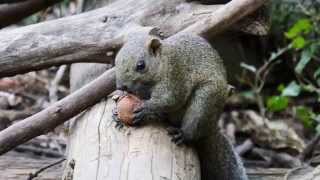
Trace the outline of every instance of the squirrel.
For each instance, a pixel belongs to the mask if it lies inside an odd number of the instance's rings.
[[[218,120],[220,115],[223,110],[224,104],[228,95],[228,86],[223,62],[216,50],[212,48],[208,42],[201,37],[196,35],[179,33],[165,39],[158,35],[154,29],[150,31],[141,30],[137,32],[130,34],[127,41],[120,50],[117,55],[115,60],[117,89],[131,93],[141,98],[143,102],[141,106],[137,107],[134,111],[133,125],[140,125],[150,120],[150,117],[161,117],[169,124],[168,133],[174,142],[178,145],[182,144],[191,145],[196,148],[200,159],[202,180],[247,180],[247,176],[239,156],[237,155],[228,139],[221,133],[218,127]]]

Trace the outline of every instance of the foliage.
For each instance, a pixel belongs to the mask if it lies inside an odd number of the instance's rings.
[[[283,96],[270,96],[272,97],[268,98],[267,103],[268,110],[275,112],[278,112],[283,110],[287,108],[289,103],[289,99],[287,97]]]
[[[320,104],[320,1],[308,0],[303,1],[295,0],[285,0],[283,1],[273,1],[272,14],[272,32],[277,35],[277,39],[279,47],[284,47],[274,51],[261,67],[257,67],[247,64],[242,63],[241,65],[246,71],[251,73],[254,77],[254,83],[249,83],[260,110],[261,115],[265,116],[267,112],[274,113],[280,113],[283,111],[290,111],[292,116],[301,121],[306,128],[314,128],[320,134],[320,114],[315,112],[313,106],[309,107],[302,105],[295,104],[294,100],[298,99],[306,95],[314,97]],[[266,98],[263,96],[262,92],[268,72],[278,63],[274,62],[280,62],[283,54],[286,54],[286,60],[291,61],[294,65],[292,70],[296,76],[291,79],[291,82],[286,85],[280,84],[277,89],[277,93]]]

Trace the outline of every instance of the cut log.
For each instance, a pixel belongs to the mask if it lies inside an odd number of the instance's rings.
[[[110,99],[97,104],[86,112],[81,114],[73,120],[70,129],[70,138],[68,154],[68,162],[73,161],[75,164],[73,172],[73,180],[86,180],[90,179],[101,180],[164,180],[168,179],[173,180],[200,180],[200,174],[199,163],[197,155],[192,148],[184,146],[176,146],[170,139],[164,127],[158,124],[154,124],[136,128],[132,127],[125,127],[119,130],[115,128],[115,123],[112,119],[112,110],[116,104]],[[70,168],[66,168],[65,176],[71,172]]]

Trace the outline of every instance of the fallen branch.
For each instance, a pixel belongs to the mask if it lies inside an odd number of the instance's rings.
[[[249,139],[248,139],[245,141],[240,145],[235,148],[236,152],[241,156],[252,149],[254,147],[254,143]]]
[[[0,119],[6,119],[10,122],[12,123],[12,122],[16,120],[23,119],[37,112],[35,111],[37,110],[32,109],[22,110],[18,111],[20,110],[6,110],[0,109]]]
[[[299,156],[299,158],[302,162],[306,161],[306,159],[310,157],[314,151],[317,145],[319,144],[320,140],[320,134],[317,134],[307,145],[303,151]]]
[[[36,155],[48,157],[53,158],[60,158],[64,156],[63,153],[60,153],[56,151],[50,149],[46,149],[37,147],[34,147],[26,145],[20,145],[17,147],[13,149],[17,152],[20,152],[36,154]]]
[[[245,15],[241,13],[247,14],[251,13],[268,0],[234,0],[226,5],[213,5],[209,6],[192,3],[186,3],[185,0],[151,0],[147,1],[143,0],[120,0],[105,7],[85,13],[55,20],[6,31],[0,31],[0,77],[10,76],[27,72],[65,64],[69,64],[77,62],[89,62],[112,63],[115,55],[124,42],[124,37],[138,26],[156,26],[163,30],[165,35],[169,36],[177,33],[184,29],[184,32],[189,32],[203,35],[205,37],[210,36],[223,31]],[[130,6],[122,6],[130,3]]]
[[[99,77],[82,88],[63,99],[55,103],[51,106],[44,110],[20,122],[16,123],[0,132],[0,155],[5,153],[9,151],[13,148],[37,136],[48,133],[50,131],[54,128],[93,105],[109,94],[114,91],[115,87],[115,74],[114,68],[106,72]]]
[[[87,108],[95,104],[110,93],[115,90],[115,76],[114,69],[111,69],[84,87],[52,105],[48,108],[20,122],[15,124],[0,132],[0,155],[9,151],[13,148],[35,137],[48,132],[81,112]],[[231,3],[234,5],[238,5],[242,3],[246,4],[249,3],[265,2],[268,0],[233,0],[239,3]],[[6,70],[1,65],[1,56],[0,58],[0,75],[7,74],[14,74],[13,71],[18,72],[14,68],[9,66],[11,71],[1,72]],[[217,23],[206,30],[213,32],[220,32],[213,29],[222,29],[216,26],[221,23]],[[20,61],[25,62],[25,57],[20,55]],[[79,56],[82,54],[71,51],[69,53],[75,53]],[[230,11],[235,14],[240,14],[236,11]],[[229,26],[223,26],[227,28],[233,24],[228,23]],[[31,58],[29,61],[38,62]],[[256,10],[253,8],[247,8],[253,11]],[[223,18],[213,17],[210,18],[217,18],[223,20]],[[191,28],[190,32],[194,32],[193,28]],[[203,24],[196,23],[200,26],[203,26]],[[150,8],[147,13],[151,13]],[[63,43],[58,45],[63,47]],[[28,54],[30,56],[36,56],[32,54]],[[33,68],[39,66],[33,65]],[[245,9],[237,9],[241,11]],[[17,56],[17,52],[13,55]],[[42,65],[39,61],[38,65]],[[247,7],[240,6],[246,9]],[[109,44],[109,47],[114,47]],[[227,10],[225,13],[229,13]],[[60,58],[61,61],[64,58]],[[30,63],[29,65],[29,71],[30,69]],[[136,2],[135,4],[140,4]],[[10,58],[6,60],[10,60]]]
[[[24,18],[37,12],[53,5],[57,3],[63,1],[61,0],[30,0],[26,1],[18,0],[13,0],[12,4],[4,5],[0,6],[0,29],[7,26],[18,22]],[[0,1],[0,4],[2,4],[1,2],[9,2],[11,1],[1,0]],[[19,3],[14,3],[14,2],[18,2]]]
[[[60,164],[66,160],[65,158],[64,158],[60,160],[44,167],[38,170],[34,173],[30,173],[28,179],[29,180],[33,180],[35,178],[41,173],[47,169],[48,169],[56,165]]]
[[[276,152],[272,150],[263,149],[259,148],[253,148],[252,151],[253,154],[260,156],[268,161],[270,165],[273,164],[273,165],[277,165],[281,167],[286,167],[291,168],[298,167],[302,165],[302,163],[299,159],[288,154],[283,152]]]
[[[222,32],[241,19],[250,14],[269,1],[270,0],[233,0],[226,4],[226,5],[219,9],[215,12],[210,14],[208,17],[201,20],[190,26],[183,31],[184,32],[189,32],[201,35],[205,38],[209,39],[213,36],[217,35],[217,34]]]

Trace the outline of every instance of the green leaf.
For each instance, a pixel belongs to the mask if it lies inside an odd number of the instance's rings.
[[[268,98],[267,103],[267,107],[270,111],[277,112],[282,111],[288,107],[289,101],[288,97],[282,96],[271,96],[273,97]]]
[[[295,68],[295,72],[299,74],[301,74],[306,65],[309,63],[312,57],[313,53],[309,50],[304,50],[302,53],[301,58]]]
[[[295,112],[297,118],[303,123],[305,127],[312,128],[313,122],[314,124],[313,119],[314,114],[313,111],[311,109],[304,106],[298,106],[298,108],[297,106],[295,110],[296,114]]]
[[[293,39],[297,37],[298,35],[299,37],[302,33],[304,34],[308,34],[312,29],[313,28],[312,23],[309,19],[301,19],[295,23],[289,30],[285,35],[288,39]]]
[[[292,42],[293,47],[298,50],[304,48],[306,46],[307,42],[304,37],[301,36],[297,36],[299,37],[294,38]]]
[[[245,69],[254,73],[256,72],[256,67],[252,65],[249,65],[245,63],[241,62],[240,66]]]
[[[301,89],[300,85],[299,85],[294,81],[290,83],[282,92],[281,96],[284,96],[295,97],[299,95],[301,91]]]
[[[284,84],[280,84],[277,88],[277,89],[280,93],[285,89],[285,85]]]

